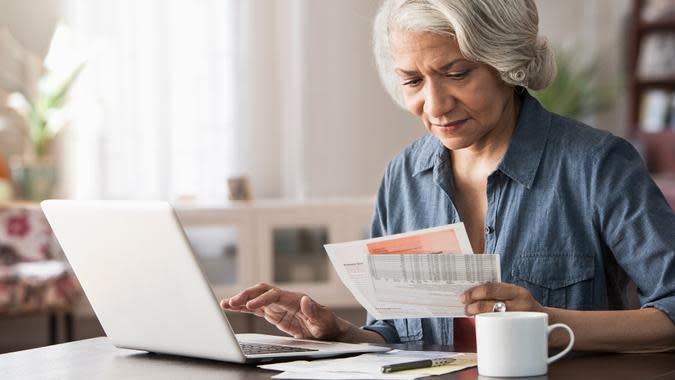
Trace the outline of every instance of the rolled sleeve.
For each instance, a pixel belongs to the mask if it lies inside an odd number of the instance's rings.
[[[366,325],[362,326],[362,329],[375,332],[381,335],[384,339],[386,343],[393,344],[400,343],[400,339],[396,329],[392,322],[387,320],[377,320],[373,318],[369,313],[367,317]]]
[[[600,153],[598,171],[595,176],[596,217],[604,239],[620,265],[637,285],[641,307],[653,307],[665,313],[675,322],[675,215],[658,188],[649,175],[640,157],[633,147],[623,139],[613,137],[613,141]]]
[[[675,323],[675,313],[673,312],[675,309],[675,297],[671,296],[672,297],[665,298],[652,302],[648,302],[641,307],[644,308],[652,307],[663,312]]]

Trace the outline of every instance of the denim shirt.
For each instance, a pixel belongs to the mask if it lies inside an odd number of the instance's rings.
[[[547,111],[531,96],[525,92],[516,128],[506,153],[496,169],[487,179],[487,212],[485,218],[485,253],[501,255],[502,281],[527,288],[538,302],[545,306],[579,310],[614,310],[627,308],[626,286],[631,279],[637,287],[641,307],[656,307],[675,321],[675,215],[645,169],[642,159],[633,147],[625,140]],[[381,236],[459,222],[458,210],[453,203],[454,186],[449,152],[433,135],[427,135],[407,147],[390,162],[385,172],[378,194],[372,228],[372,237]],[[452,344],[452,318],[376,320],[369,316],[364,329],[379,332],[390,343],[418,341],[433,344]]]

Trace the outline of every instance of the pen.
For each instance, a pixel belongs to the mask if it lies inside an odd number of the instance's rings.
[[[456,360],[453,358],[437,358],[433,359],[428,359],[416,361],[385,365],[381,367],[381,373],[387,373],[404,370],[424,368],[439,366],[451,363]]]

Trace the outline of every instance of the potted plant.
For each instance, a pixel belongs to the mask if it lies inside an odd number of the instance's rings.
[[[608,85],[601,85],[598,80],[599,64],[595,61],[584,63],[577,59],[575,55],[566,50],[561,50],[556,53],[557,74],[552,84],[544,90],[534,92],[534,96],[547,110],[573,119],[582,120],[606,109],[611,106],[614,100],[615,87]]]
[[[54,157],[53,144],[58,133],[67,123],[64,106],[71,88],[83,69],[83,59],[77,57],[72,47],[70,33],[67,27],[58,25],[50,33],[51,42],[46,57],[26,48],[11,34],[8,27],[0,25],[0,102],[0,110],[10,121],[9,126],[20,131],[23,142],[20,154],[10,157],[11,175],[17,195],[24,199],[37,201],[49,197],[56,180],[56,165]]]
[[[29,97],[26,92],[16,92],[10,95],[7,105],[23,116],[25,123],[22,129],[24,137],[26,143],[23,156],[19,159],[14,159],[12,163],[12,175],[18,195],[27,200],[39,201],[49,197],[57,179],[55,162],[53,156],[53,143],[58,133],[67,123],[63,108],[69,92],[85,64],[81,64],[63,79],[56,79],[53,73],[48,73],[41,78],[38,88],[33,98]]]

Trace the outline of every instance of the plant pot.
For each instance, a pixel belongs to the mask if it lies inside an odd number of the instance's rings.
[[[11,166],[12,177],[17,198],[30,201],[41,201],[50,198],[54,189],[57,179],[57,173],[56,166],[53,160],[49,159],[41,159],[37,160],[13,160]]]
[[[8,162],[2,154],[0,154],[0,180],[4,179],[5,180],[10,180],[10,170]]]

